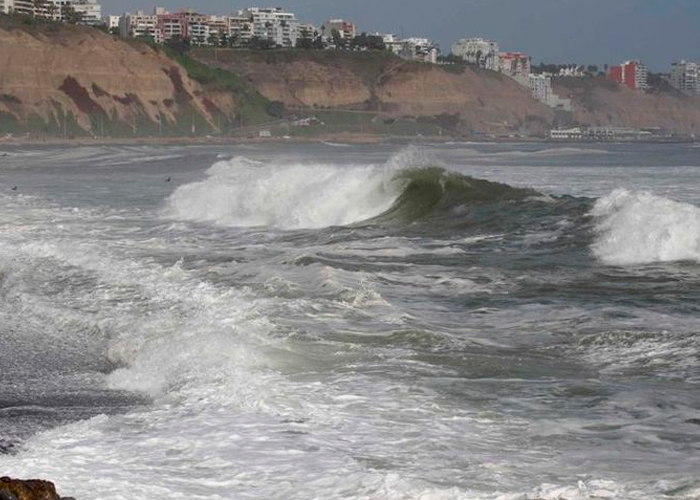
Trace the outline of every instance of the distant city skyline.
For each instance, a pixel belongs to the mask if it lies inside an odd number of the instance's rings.
[[[280,6],[296,13],[300,20],[319,24],[329,18],[346,18],[356,23],[361,30],[369,32],[392,32],[400,35],[429,37],[439,43],[443,53],[449,53],[451,44],[460,38],[479,37],[497,40],[503,50],[519,50],[533,57],[533,63],[615,64],[627,59],[641,59],[654,71],[668,71],[672,62],[683,59],[700,61],[700,0],[436,0],[429,4],[416,0],[291,0],[249,1],[199,0],[101,0],[104,14],[121,14],[126,11],[151,10],[156,6],[163,6],[172,10],[191,8],[203,13],[228,14],[249,6]]]

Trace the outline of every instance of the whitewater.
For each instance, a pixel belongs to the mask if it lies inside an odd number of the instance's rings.
[[[691,145],[572,145],[451,143],[405,147],[400,145],[95,146],[91,147],[0,146],[0,475],[53,480],[61,493],[81,500],[156,499],[271,499],[472,500],[695,499],[700,497],[700,344],[698,310],[700,295],[700,159]]]

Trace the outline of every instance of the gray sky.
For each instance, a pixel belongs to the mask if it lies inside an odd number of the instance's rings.
[[[353,21],[363,30],[369,32],[378,31],[428,37],[437,41],[444,52],[448,52],[452,42],[460,38],[477,36],[499,40],[502,50],[520,50],[532,56],[535,62],[594,64],[615,63],[634,58],[642,59],[655,71],[667,70],[671,62],[680,59],[700,60],[700,0],[392,0],[251,0],[246,2],[239,0],[102,0],[104,13],[115,14],[136,10],[151,10],[158,4],[173,10],[190,7],[200,12],[227,14],[248,6],[281,6],[295,12],[302,21],[320,23],[330,17],[343,17]]]

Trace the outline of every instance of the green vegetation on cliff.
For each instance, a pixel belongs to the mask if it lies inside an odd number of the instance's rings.
[[[285,110],[264,97],[239,76],[220,68],[211,68],[168,47],[154,46],[143,41],[120,39],[94,27],[74,26],[17,16],[0,16],[0,60],[4,61],[3,77],[0,81],[0,134],[27,135],[33,138],[167,136],[226,134],[239,129],[275,120]]]
[[[229,130],[235,128],[241,124],[253,125],[265,122],[273,118],[268,112],[272,103],[248,84],[245,79],[231,71],[211,67],[192,58],[186,53],[182,53],[167,46],[161,47],[166,55],[185,69],[189,78],[198,82],[208,91],[230,93],[234,98],[238,106],[236,116],[225,116],[220,112],[215,112],[215,116],[219,120],[223,119]]]

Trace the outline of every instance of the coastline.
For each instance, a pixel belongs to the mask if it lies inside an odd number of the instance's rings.
[[[442,136],[384,136],[368,134],[349,134],[343,133],[304,137],[261,137],[203,136],[161,137],[75,138],[60,138],[42,139],[21,137],[13,138],[0,138],[0,149],[4,146],[108,146],[112,145],[173,146],[237,145],[244,144],[319,144],[331,142],[361,145],[400,144],[419,144],[423,143],[436,144],[446,143],[553,144],[561,145],[606,144],[700,144],[700,140],[665,140],[661,139],[600,141],[553,140],[548,138],[526,137],[485,137],[469,138]]]

